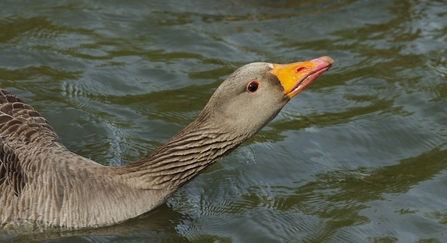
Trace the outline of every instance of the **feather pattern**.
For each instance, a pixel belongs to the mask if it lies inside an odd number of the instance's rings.
[[[49,226],[58,226],[74,228],[112,224],[140,214],[161,203],[166,193],[148,192],[142,192],[132,188],[124,182],[113,179],[113,167],[106,167],[69,151],[61,143],[54,131],[48,123],[38,112],[18,98],[5,90],[0,90],[0,226],[11,225],[19,225],[29,222]],[[148,204],[140,200],[136,202],[131,200],[138,197],[156,197],[162,200],[151,200]],[[126,194],[128,199],[116,200],[122,194]]]
[[[2,88],[0,95],[0,226],[19,225],[27,223],[42,225],[44,227],[53,226],[71,228],[93,227],[113,224],[131,218],[148,211],[162,203],[179,187],[191,180],[211,164],[239,145],[244,138],[231,136],[205,124],[201,125],[195,124],[191,131],[180,133],[172,138],[168,143],[147,156],[133,163],[124,166],[114,167],[105,166],[73,153],[63,146],[53,129],[41,115],[22,100]]]

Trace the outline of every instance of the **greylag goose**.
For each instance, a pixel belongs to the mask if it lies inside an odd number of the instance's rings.
[[[0,91],[0,227],[17,226],[27,224],[70,229],[111,225],[142,214],[165,202],[177,189],[197,176],[209,166],[229,153],[271,121],[289,100],[303,90],[332,65],[334,60],[327,56],[307,61],[288,64],[252,63],[239,68],[220,85],[196,119],[162,146],[137,161],[121,166],[105,166],[69,151],[60,141],[51,126],[36,110],[19,98],[3,89]]]

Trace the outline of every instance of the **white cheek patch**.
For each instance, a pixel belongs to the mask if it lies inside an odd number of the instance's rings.
[[[272,70],[274,67],[272,63],[271,63],[267,63],[268,67],[270,67]]]

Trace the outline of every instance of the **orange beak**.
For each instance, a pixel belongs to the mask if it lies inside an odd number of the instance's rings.
[[[315,80],[324,72],[329,69],[334,62],[334,60],[328,56],[325,56],[308,61],[299,62],[288,64],[273,64],[273,68],[271,71],[271,73],[277,76],[282,85],[284,89],[284,94],[291,98],[298,94],[307,87]]]

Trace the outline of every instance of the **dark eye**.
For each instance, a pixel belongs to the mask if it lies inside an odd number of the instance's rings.
[[[259,82],[256,80],[254,80],[250,82],[247,86],[247,91],[252,92],[256,92],[259,87]]]

